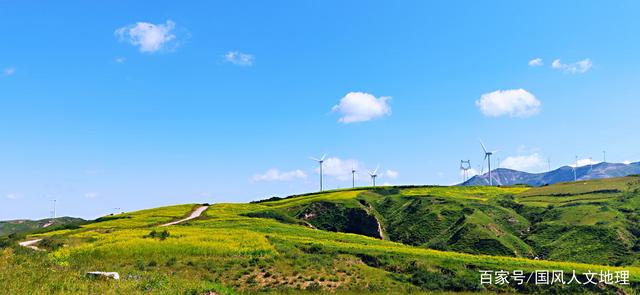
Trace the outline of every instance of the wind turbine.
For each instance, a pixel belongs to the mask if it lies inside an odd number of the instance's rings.
[[[371,177],[373,182],[373,185],[375,188],[376,184],[376,177],[378,176],[377,173],[377,172],[379,168],[379,164],[373,172],[369,171],[368,172]]]
[[[53,219],[57,218],[56,217],[56,201],[58,200],[54,199],[52,200],[53,204]]]
[[[481,140],[480,143],[483,149],[485,155],[483,161],[484,163],[484,160],[487,160],[488,164],[489,176],[489,182],[490,186],[492,186],[491,163],[491,155],[492,155],[498,151],[487,151],[487,150],[484,144],[483,144]]]
[[[326,155],[325,153],[320,159],[312,157],[309,157],[310,159],[319,163],[320,170],[320,191],[323,191],[323,163],[325,159]]]
[[[574,174],[574,182],[578,181],[577,180],[577,174],[576,170],[578,167],[578,157],[576,154],[575,159],[575,165],[573,170]]]
[[[355,188],[355,178],[356,170],[353,165],[351,170],[352,176],[352,188]]]

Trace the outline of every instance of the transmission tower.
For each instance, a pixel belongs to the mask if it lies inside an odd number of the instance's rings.
[[[468,179],[468,170],[472,169],[471,168],[470,160],[461,160],[460,163],[460,170],[462,171],[463,181],[464,182],[466,182]]]

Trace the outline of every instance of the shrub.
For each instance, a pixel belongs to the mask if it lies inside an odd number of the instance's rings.
[[[170,236],[170,233],[166,230],[165,230],[161,232],[159,236],[160,240],[164,240]]]
[[[168,267],[174,266],[175,265],[177,261],[176,257],[173,257],[169,258],[165,264]]]
[[[139,259],[137,260],[136,261],[136,265],[135,263],[136,269],[137,269],[141,271],[144,271],[146,267],[145,263],[143,259]]]
[[[441,275],[432,272],[424,271],[418,271],[413,274],[409,280],[411,283],[419,287],[424,290],[441,290],[443,287],[442,279]]]
[[[149,234],[144,236],[143,238],[155,238],[157,236],[157,232],[154,230],[152,230]]]
[[[47,237],[42,239],[39,243],[38,246],[44,249],[46,249],[50,251],[54,251],[62,247],[64,244],[60,237],[56,236],[50,236],[52,237]]]
[[[143,236],[143,238],[159,238],[160,240],[164,240],[170,236],[170,233],[166,230],[161,231],[163,232],[157,232],[156,230],[152,230],[148,235]]]

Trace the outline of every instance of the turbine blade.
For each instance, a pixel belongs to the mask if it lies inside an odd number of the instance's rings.
[[[308,158],[314,161],[320,161],[320,160],[314,157],[310,157]]]
[[[377,174],[378,170],[379,170],[379,166],[378,164],[376,168],[373,173],[373,174]]]
[[[485,153],[486,155],[487,151],[487,150],[485,146],[481,140],[479,141],[481,145],[483,150]]]
[[[324,161],[326,157],[326,153],[324,154],[323,155],[320,159],[320,161]]]

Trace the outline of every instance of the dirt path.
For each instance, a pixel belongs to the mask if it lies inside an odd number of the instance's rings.
[[[195,210],[187,217],[186,218],[174,221],[161,225],[163,227],[169,226],[177,224],[190,220],[194,219],[200,216],[209,206],[205,205],[204,205],[200,207],[199,207]]]
[[[30,248],[34,250],[41,250],[37,247],[33,245],[36,244],[42,240],[43,239],[36,239],[34,240],[30,240],[18,243],[20,244],[18,245],[25,247]]]
[[[164,227],[173,225],[181,223],[190,220],[194,219],[200,216],[209,206],[200,206],[195,210],[187,217],[179,220],[173,221],[162,225],[160,225]],[[22,242],[19,243],[20,246],[30,248],[36,250],[41,250],[34,244],[36,244],[42,240],[43,239],[33,239],[35,240],[30,240]]]

